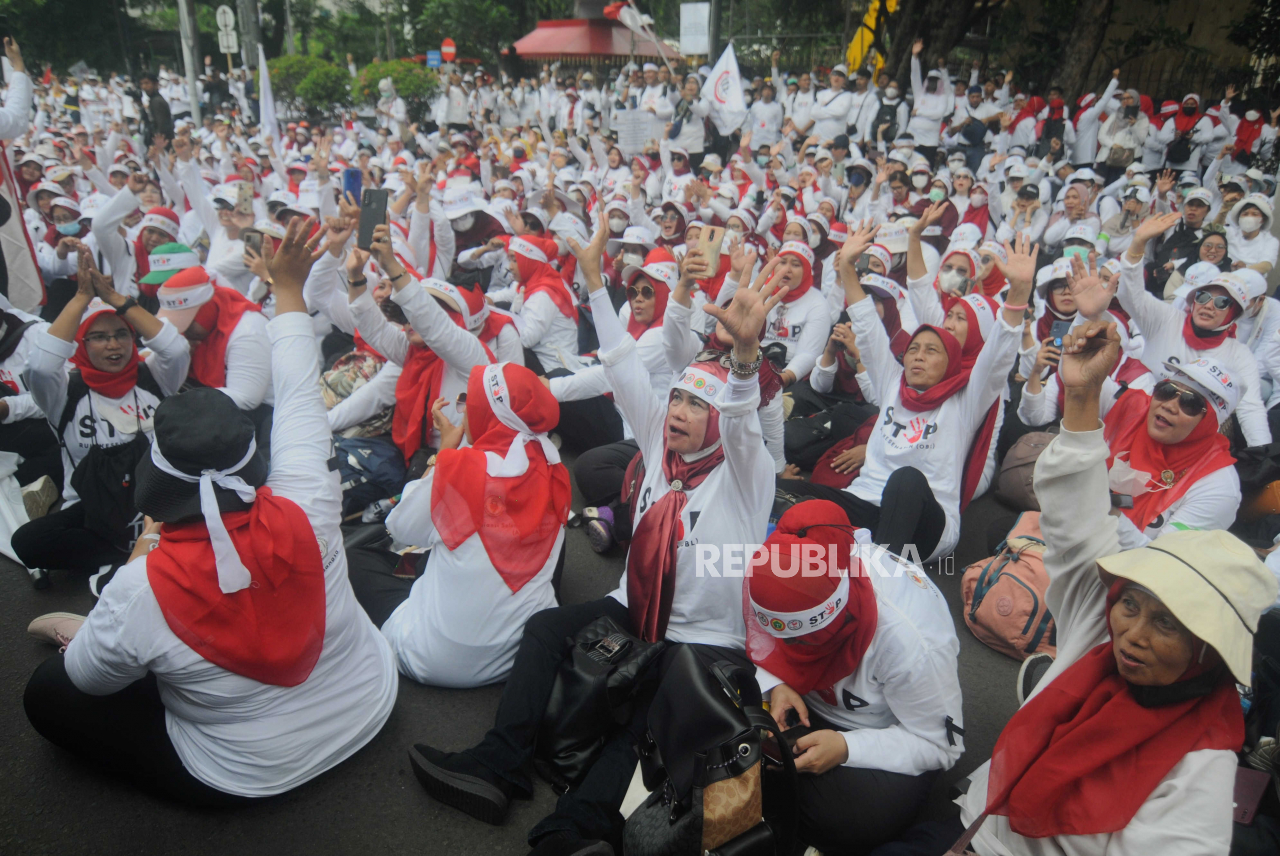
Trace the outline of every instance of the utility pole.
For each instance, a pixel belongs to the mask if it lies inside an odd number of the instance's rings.
[[[192,117],[195,127],[200,127],[202,122],[196,64],[199,51],[195,26],[195,13],[192,0],[178,0],[179,18],[182,50],[186,73]]]
[[[285,29],[286,51],[289,55],[295,54],[296,50],[292,9],[292,0],[285,0]]]
[[[256,68],[258,61],[258,46],[261,41],[260,21],[258,0],[237,0],[237,16],[239,20],[241,35],[240,44],[241,48],[242,62],[245,68]]]
[[[710,0],[708,36],[708,44],[709,48],[708,63],[713,64],[717,61],[719,55],[720,21],[721,5],[720,0]]]

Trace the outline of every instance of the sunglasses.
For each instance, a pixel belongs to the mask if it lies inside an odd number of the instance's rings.
[[[652,299],[655,293],[653,288],[647,284],[642,286],[638,289],[634,286],[628,286],[626,289],[626,295],[628,300],[634,300],[637,296],[641,296],[647,299]]]
[[[1206,305],[1212,303],[1213,307],[1218,310],[1227,310],[1233,302],[1230,297],[1223,295],[1217,295],[1204,290],[1196,292],[1194,302],[1199,305]]]
[[[1167,402],[1177,397],[1181,411],[1188,416],[1195,416],[1205,412],[1207,408],[1207,404],[1203,396],[1196,392],[1182,388],[1170,380],[1164,380],[1156,385],[1152,394],[1154,399],[1161,402]]]

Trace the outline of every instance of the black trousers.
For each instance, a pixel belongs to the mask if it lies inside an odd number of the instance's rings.
[[[790,417],[784,425],[784,448],[786,461],[806,470],[812,470],[822,455],[838,442],[854,433],[866,420],[878,412],[878,407],[858,401],[854,396],[840,393],[819,393],[813,390],[807,379],[793,384],[788,390],[793,396],[794,403]]]
[[[526,624],[510,678],[505,685],[493,727],[469,754],[526,795],[532,792],[531,768],[536,735],[561,662],[568,649],[567,641],[584,626],[603,616],[609,616],[622,628],[631,630],[628,609],[608,596],[600,600],[545,610],[534,615]],[[582,782],[559,798],[555,811],[536,825],[529,834],[530,845],[558,832],[582,838],[609,841],[620,854],[623,820],[619,811],[639,759],[635,747],[646,731],[649,701],[670,657],[664,656],[637,700],[631,722],[609,739]],[[754,669],[744,652],[706,646],[694,646],[698,656],[708,662],[728,660],[749,669]]]
[[[574,467],[574,476],[585,506],[608,506],[619,499],[627,467],[640,449],[635,440],[623,440],[587,450],[579,456]]]
[[[879,507],[845,490],[796,480],[787,480],[779,486],[789,492],[832,501],[841,506],[853,525],[869,529],[874,541],[897,555],[903,555],[907,544],[913,545],[920,561],[925,561],[939,544],[946,522],[945,513],[935,498],[924,475],[914,467],[904,467],[895,471],[887,481]]]
[[[28,569],[65,570],[95,572],[103,565],[122,563],[128,560],[128,552],[117,548],[108,540],[85,528],[85,515],[83,503],[77,502],[69,507],[29,522],[15,530],[11,539],[13,551]]]
[[[27,485],[46,475],[52,479],[57,487],[61,489],[64,477],[60,446],[48,422],[41,418],[31,418],[0,425],[0,450],[18,454],[23,459],[16,469],[15,477],[20,485]]]
[[[65,278],[59,278],[46,285],[46,302],[40,311],[40,316],[46,321],[51,323],[55,321],[62,310],[77,291],[77,286],[75,281]]]
[[[965,831],[958,813],[946,821],[931,821],[910,828],[895,841],[876,848],[870,856],[944,856]]]
[[[933,784],[940,771],[931,771],[915,776],[878,770],[839,766],[820,775],[800,774],[797,779],[798,831],[802,842],[818,849],[826,856],[862,856],[877,847],[902,836],[927,801]],[[813,728],[836,728],[811,714]],[[765,778],[767,801],[772,775]]]
[[[30,678],[22,701],[30,724],[47,740],[152,794],[192,806],[207,807],[230,807],[250,804],[258,800],[219,791],[195,778],[184,766],[168,736],[165,721],[165,709],[159,695],[155,677],[151,674],[118,692],[104,696],[89,695],[78,689],[67,675],[63,655],[57,654],[43,662]]]
[[[597,396],[588,399],[560,402],[560,421],[554,430],[561,436],[563,448],[577,455],[597,447],[621,441],[623,437],[623,425],[621,417],[612,401],[604,396]],[[549,379],[573,374],[564,369],[556,369],[546,373]]]

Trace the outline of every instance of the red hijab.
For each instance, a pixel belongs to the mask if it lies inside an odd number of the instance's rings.
[[[1233,157],[1239,161],[1242,155],[1251,153],[1254,142],[1259,138],[1262,129],[1267,123],[1263,116],[1259,115],[1258,119],[1250,121],[1246,118],[1241,118],[1237,126]]]
[[[724,459],[719,428],[719,411],[713,404],[720,389],[727,383],[728,369],[717,360],[694,362],[673,380],[672,389],[679,389],[703,399],[709,406],[709,416],[703,443],[694,461],[664,447],[661,465],[663,477],[669,486],[679,483],[679,489],[673,488],[652,504],[640,519],[634,532],[626,563],[628,609],[636,632],[646,641],[656,641],[665,637],[676,585],[677,543],[686,536],[680,514],[688,503],[687,491],[698,487]]]
[[[1173,117],[1176,128],[1179,133],[1185,133],[1194,129],[1205,114],[1199,111],[1200,102],[1198,97],[1193,95],[1187,95],[1180,104],[1179,102],[1178,108]],[[1183,112],[1182,107],[1189,100],[1194,101],[1196,106],[1196,112],[1189,116]]]
[[[438,455],[432,483],[432,521],[449,551],[456,549],[473,534],[478,534],[493,566],[514,594],[542,570],[567,520],[572,496],[568,473],[546,435],[560,420],[558,401],[530,370],[512,363],[473,367],[469,375],[466,418],[474,441],[469,448],[442,450]],[[494,454],[501,460],[494,462],[487,455]]]
[[[226,351],[229,340],[244,313],[259,311],[257,306],[233,288],[215,285],[213,297],[201,307],[193,321],[209,332],[207,337],[192,347],[190,375],[203,385],[216,388],[224,386],[226,381]]]
[[[135,340],[131,345],[131,351],[123,369],[118,372],[108,372],[94,367],[88,355],[85,337],[94,321],[100,316],[106,314],[116,315],[115,311],[103,303],[95,301],[77,329],[76,338],[77,347],[70,361],[80,372],[82,378],[90,389],[107,398],[119,399],[135,387],[137,379],[139,356]],[[125,322],[132,333],[134,329]]]
[[[231,672],[270,685],[292,687],[307,681],[322,652],[326,625],[326,592],[323,563],[316,535],[305,513],[295,502],[273,495],[270,488],[258,487],[252,509],[222,514],[222,519],[243,565],[253,580],[248,587],[227,595],[220,588],[213,547],[205,521],[163,525],[160,542],[146,557],[147,578],[170,630],[204,659]]]
[[[777,676],[802,696],[817,690],[829,704],[835,704],[833,685],[855,673],[873,638],[878,622],[878,609],[873,587],[859,560],[853,557],[855,541],[847,516],[834,502],[813,499],[790,508],[763,545],[765,552],[752,560],[752,571],[744,581],[743,603],[747,654],[756,665]],[[818,546],[828,571],[820,576],[806,576],[800,568],[802,551]],[[787,640],[803,636],[803,644],[788,644]]]
[[[625,286],[630,287],[643,275],[654,290],[655,303],[651,320],[647,324],[638,321],[634,314],[630,315],[627,326],[627,333],[637,340],[648,330],[661,328],[670,293],[670,284],[678,278],[678,269],[675,260],[667,249],[660,247],[648,251],[643,268],[634,270]]]
[[[161,285],[141,283],[141,279],[150,273],[149,255],[144,246],[142,235],[145,228],[155,228],[167,233],[171,241],[176,241],[179,233],[179,217],[169,208],[158,206],[147,211],[140,223],[138,234],[134,241],[135,276],[140,292],[153,298]]]
[[[1158,488],[1133,497],[1133,508],[1121,510],[1141,532],[1159,516],[1182,497],[1195,482],[1211,473],[1234,464],[1228,439],[1220,433],[1216,413],[1211,408],[1183,441],[1175,444],[1163,444],[1151,438],[1147,430],[1147,419],[1153,397],[1140,390],[1129,389],[1115,404],[1104,419],[1104,434],[1111,452],[1108,462],[1109,469],[1119,454],[1126,453],[1130,468],[1152,475],[1148,485]],[[1175,480],[1167,490],[1159,476],[1165,472],[1173,472]]]
[[[988,186],[983,183],[975,183],[970,191],[970,202],[960,224],[971,223],[978,227],[983,240],[986,238],[990,221],[990,210],[989,206],[990,194]],[[972,199],[973,191],[980,191],[986,195],[988,201],[980,206],[973,203]]]
[[[509,248],[516,255],[518,272],[525,302],[536,293],[545,293],[553,302],[560,312],[576,324],[578,319],[577,308],[561,274],[551,267],[548,260],[557,254],[554,240],[532,236],[510,238]]]
[[[993,752],[988,781],[987,813],[1006,816],[1013,831],[1027,837],[1105,834],[1123,830],[1170,770],[1190,752],[1206,749],[1240,751],[1244,736],[1243,715],[1234,682],[1227,670],[1209,693],[1157,706],[1142,706],[1127,683],[1118,673],[1110,641],[1094,647],[1022,706],[1003,729]],[[1180,684],[1221,666],[1217,653],[1195,662],[1179,679]],[[1107,595],[1108,631],[1110,611],[1129,582],[1118,578]]]
[[[788,241],[782,245],[778,253],[778,257],[787,256],[793,256],[801,261],[804,272],[801,282],[798,286],[793,286],[782,298],[782,303],[792,303],[808,292],[813,285],[815,260],[813,252],[807,245],[798,241]]]

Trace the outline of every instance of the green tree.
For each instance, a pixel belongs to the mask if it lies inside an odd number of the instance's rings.
[[[379,99],[378,85],[383,78],[390,77],[398,95],[405,100],[407,114],[410,122],[421,122],[428,112],[431,100],[438,88],[438,79],[436,73],[412,61],[397,60],[389,62],[376,62],[363,67],[353,85],[356,99],[370,105],[375,105]]]
[[[352,105],[351,76],[346,69],[328,63],[324,63],[310,71],[297,86],[296,91],[297,97],[311,114],[331,115]]]
[[[459,57],[476,57],[489,62],[496,62],[501,51],[523,35],[518,16],[508,7],[492,0],[424,0],[421,13],[417,19],[416,34],[419,44],[436,48],[445,37],[455,39]]]

